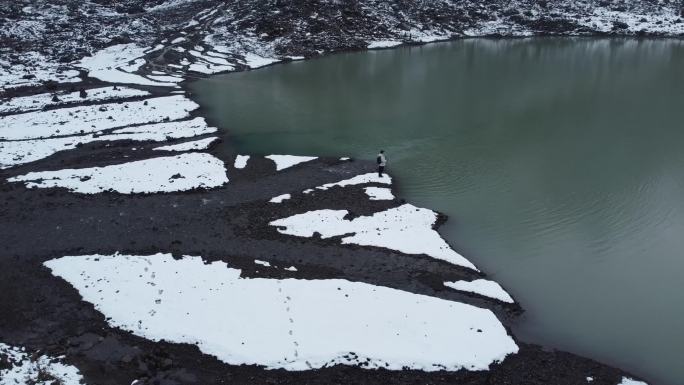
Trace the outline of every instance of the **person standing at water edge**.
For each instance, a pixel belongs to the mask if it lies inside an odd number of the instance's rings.
[[[378,155],[377,157],[378,171],[379,177],[383,177],[383,173],[386,165],[386,158],[384,154],[384,150],[381,150]]]

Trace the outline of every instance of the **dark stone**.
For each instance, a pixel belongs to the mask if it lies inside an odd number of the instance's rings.
[[[628,24],[625,23],[620,21],[613,21],[613,30],[623,29],[627,29],[629,27]]]

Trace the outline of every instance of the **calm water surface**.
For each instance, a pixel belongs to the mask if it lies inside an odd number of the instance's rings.
[[[227,129],[231,142],[243,153],[289,153],[373,158],[379,148],[387,150],[390,172],[398,177],[404,198],[413,203],[447,213],[451,219],[441,231],[455,247],[513,293],[527,311],[513,328],[523,340],[546,344],[624,367],[658,384],[684,384],[684,41],[674,40],[548,39],[510,40],[476,39],[411,48],[341,55],[204,79],[191,86],[213,122]]]

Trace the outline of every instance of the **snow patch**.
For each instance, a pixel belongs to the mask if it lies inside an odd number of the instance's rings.
[[[40,140],[6,141],[0,141],[0,170],[18,165],[35,161],[45,158],[57,152],[76,148],[78,144],[93,141],[93,135],[82,136],[61,138],[55,138]]]
[[[28,188],[46,188],[61,187],[77,193],[92,194],[113,191],[125,194],[183,191],[198,188],[213,188],[221,186],[228,182],[222,161],[208,154],[202,153],[189,153],[171,157],[161,157],[102,167],[98,167],[52,171],[33,172],[7,179],[11,182],[24,182]]]
[[[515,302],[511,296],[496,282],[484,279],[478,279],[471,281],[466,281],[462,280],[453,282],[444,282],[445,286],[461,291],[469,292],[495,299],[508,303],[513,303]]]
[[[391,189],[387,188],[371,187],[364,188],[364,192],[369,196],[370,200],[390,200],[394,199]]]
[[[276,163],[276,170],[279,171],[293,166],[301,163],[317,159],[317,157],[302,156],[284,155],[269,155],[264,157],[271,160]]]
[[[177,144],[157,147],[152,150],[169,151],[179,151],[177,152],[186,151],[201,150],[206,149],[214,142],[219,139],[217,137],[211,137]]]
[[[368,44],[367,48],[370,49],[389,48],[397,46],[403,43],[401,41],[391,40],[379,40],[377,41],[373,41]]]
[[[362,216],[349,220],[343,218],[348,214],[348,210],[332,210],[328,209],[311,211],[271,222],[270,225],[278,227],[278,231],[283,234],[305,237],[311,237],[317,232],[324,238],[347,235],[340,240],[344,244],[356,244],[366,246],[375,246],[394,250],[407,254],[423,254],[461,266],[477,270],[472,263],[452,249],[433,228],[437,218],[437,214],[430,210],[406,204],[401,206],[393,208],[367,216]]]
[[[146,77],[153,80],[157,81],[168,82],[181,82],[183,79],[178,76],[170,74],[167,74],[163,75],[147,75]]]
[[[119,140],[128,139],[140,141],[146,140],[153,141],[163,141],[173,139],[185,138],[213,133],[218,130],[214,127],[208,126],[204,118],[198,117],[190,120],[176,121],[165,123],[159,123],[121,128],[113,131],[109,134],[98,137],[99,140]]]
[[[245,168],[250,157],[249,155],[237,155],[234,164],[234,168],[239,169],[243,169]]]
[[[212,56],[207,54],[202,53],[197,50],[190,50],[189,53],[198,59],[202,61],[208,62],[208,63],[217,65],[231,67],[225,70],[231,70],[234,68],[232,64],[224,58]]]
[[[19,87],[30,86],[37,86],[49,81],[54,81],[60,83],[72,83],[81,81],[79,71],[72,69],[67,69],[62,65],[51,60],[36,52],[27,52],[21,54],[21,59],[18,63],[15,59],[11,62],[5,59],[5,55],[0,56],[0,91]],[[31,63],[31,65],[26,65],[21,63]],[[4,26],[8,25],[6,22]]]
[[[180,6],[182,5],[194,3],[198,1],[199,0],[169,0],[162,2],[162,3],[146,9],[149,12],[154,12],[163,10]]]
[[[277,196],[270,199],[269,202],[272,203],[280,203],[284,201],[284,200],[291,199],[291,194],[284,194]]]
[[[100,131],[108,129],[143,123],[154,123],[166,120],[174,120],[187,117],[191,111],[199,107],[196,103],[179,94],[171,96],[154,98],[141,101],[72,107],[46,111],[40,111],[7,116],[0,119],[0,139],[10,140],[33,139],[57,136],[76,135]]]
[[[603,32],[609,32],[613,31],[619,23],[624,23],[624,32],[638,33],[642,31],[652,33],[664,33],[674,35],[679,35],[684,34],[684,23],[681,23],[679,15],[669,12],[664,12],[660,14],[641,14],[632,12],[620,11],[616,11],[600,8],[596,8],[588,17],[578,18],[578,24],[583,25],[589,28]]]
[[[438,41],[443,40],[447,40],[451,38],[451,34],[445,33],[441,31],[435,31],[415,29],[411,29],[408,33],[409,39],[415,42],[426,43]]]
[[[150,47],[140,47],[132,43],[111,46],[103,49],[88,57],[81,59],[76,65],[89,71],[89,76],[106,82],[144,85],[153,86],[164,86],[177,87],[176,83],[161,82],[153,81],[142,76],[132,73],[136,71],[146,63],[142,58]]]
[[[207,126],[203,118],[196,118],[192,120],[144,125],[119,129],[105,135],[95,134],[81,135],[58,138],[10,141],[0,141],[0,169],[6,168],[39,160],[61,151],[71,150],[82,144],[99,141],[131,140],[138,141],[162,141],[196,136],[216,132],[216,128]]]
[[[244,55],[244,64],[253,69],[269,65],[281,61],[275,58],[263,57],[259,55],[252,53],[248,53]]]
[[[368,173],[355,176],[351,178],[336,182],[326,184],[316,187],[315,189],[322,190],[326,190],[333,187],[343,187],[352,185],[356,185],[372,183],[391,184],[392,179],[389,175],[385,174],[381,177],[376,173]],[[314,189],[307,189],[302,192],[306,194],[314,191]]]
[[[4,102],[0,101],[0,113],[11,113],[26,112],[40,110],[47,107],[60,106],[77,103],[97,101],[96,102],[133,97],[149,96],[149,92],[121,86],[122,87],[105,87],[86,90],[87,94],[85,98],[80,98],[80,92],[58,93],[46,93],[21,97],[16,97]],[[57,101],[52,99],[57,96]]]
[[[269,262],[260,260],[254,260],[254,263],[257,264],[268,267],[272,266],[271,265]]]
[[[7,366],[0,367],[0,385],[36,384],[37,385],[49,385],[56,382],[63,385],[77,385],[81,384],[83,379],[79,371],[76,367],[62,363],[59,358],[42,355],[38,356],[34,354],[27,352],[22,348],[10,346],[0,342],[0,357],[5,357]]]
[[[626,377],[623,377],[621,382],[618,384],[616,385],[649,385],[645,382],[639,381]]]
[[[214,74],[222,72],[231,71],[235,68],[231,65],[217,65],[209,63],[192,63],[188,68],[189,71],[205,74]]]
[[[77,289],[85,301],[92,303],[107,319],[109,324],[151,340],[196,344],[203,353],[210,354],[231,365],[251,364],[262,365],[269,369],[308,370],[336,364],[354,365],[365,362],[362,368],[396,370],[409,369],[430,371],[485,370],[491,365],[518,351],[518,347],[491,311],[470,305],[368,284],[337,279],[317,280],[241,278],[239,269],[230,268],[222,261],[207,263],[200,257],[173,258],[169,253],[149,256],[108,255],[69,256],[45,262],[53,275],[63,278]]]

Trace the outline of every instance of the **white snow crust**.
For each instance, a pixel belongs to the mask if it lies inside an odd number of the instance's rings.
[[[277,226],[279,233],[303,237],[311,237],[317,232],[324,238],[349,234],[341,239],[343,244],[354,244],[380,247],[394,250],[408,254],[423,254],[461,266],[477,270],[472,263],[452,249],[433,228],[437,218],[437,214],[429,209],[419,208],[409,204],[378,212],[370,216],[362,216],[349,220],[343,218],[348,214],[348,210],[331,210],[327,209],[311,211],[271,222],[271,226]]]
[[[394,196],[389,188],[371,187],[364,188],[364,192],[368,195],[370,200],[390,200],[394,199]]]
[[[200,257],[185,257],[175,260],[169,253],[149,256],[108,255],[68,256],[46,262],[53,275],[63,278],[77,289],[83,298],[106,316],[109,324],[151,340],[196,344],[200,350],[232,365],[255,364],[271,369],[306,370],[337,364],[352,365],[365,362],[364,368],[435,370],[486,370],[491,365],[518,351],[518,347],[491,311],[469,305],[367,284],[337,279],[317,280],[241,278],[239,269],[230,268],[222,261],[207,263]]]
[[[41,188],[62,187],[74,192],[86,194],[93,194],[108,191],[113,191],[125,194],[184,191],[196,188],[213,188],[218,187],[228,182],[223,162],[209,154],[201,153],[188,153],[170,157],[161,157],[102,167],[98,167],[52,171],[33,172],[7,179],[11,182],[24,182],[28,188]]]
[[[461,291],[470,292],[502,301],[508,303],[514,303],[513,298],[496,282],[484,279],[478,279],[471,281],[466,281],[462,280],[453,282],[444,282],[445,286]]]

